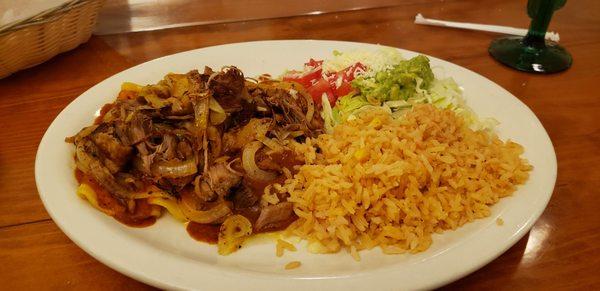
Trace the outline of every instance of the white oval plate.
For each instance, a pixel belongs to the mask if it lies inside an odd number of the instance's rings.
[[[334,50],[346,51],[356,49],[376,50],[378,46],[369,44],[331,41],[294,40],[290,41],[267,41],[231,44],[194,50],[163,57],[134,67],[112,76],[88,90],[66,107],[51,124],[41,141],[36,157],[35,174],[38,191],[49,214],[66,235],[93,257],[124,274],[160,288],[186,289],[311,290],[316,288],[325,290],[408,289],[434,288],[460,278],[490,262],[518,241],[532,226],[547,205],[553,191],[557,168],[555,152],[548,136],[540,122],[529,108],[503,88],[476,73],[440,59],[430,58],[438,78],[451,76],[463,87],[467,102],[481,117],[494,117],[501,123],[498,127],[499,136],[509,138],[523,145],[526,150],[524,155],[534,167],[528,182],[511,197],[503,199],[493,207],[491,216],[466,225],[457,230],[434,236],[433,245],[427,251],[413,255],[384,255],[378,250],[361,252],[362,262],[356,262],[346,253],[323,255],[310,254],[303,249],[280,258],[276,257],[274,243],[254,243],[229,256],[217,256],[216,247],[195,241],[187,234],[184,226],[166,214],[152,227],[139,229],[127,227],[98,211],[76,196],[76,181],[73,174],[72,146],[64,142],[64,138],[75,134],[83,127],[92,123],[94,116],[102,105],[113,101],[118,93],[122,82],[127,81],[143,84],[155,83],[169,72],[186,72],[192,69],[202,69],[206,65],[216,68],[226,65],[237,65],[248,77],[268,73],[276,76],[290,68],[299,68],[309,58],[328,58]],[[295,260],[302,261],[302,267],[292,270],[284,270],[284,264]],[[416,56],[415,52],[399,50],[406,58]],[[500,216],[504,221],[504,226],[498,226],[495,221]]]

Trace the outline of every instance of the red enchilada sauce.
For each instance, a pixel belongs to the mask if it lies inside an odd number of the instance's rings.
[[[104,212],[120,222],[131,227],[145,227],[153,225],[156,221],[156,217],[151,215],[154,206],[149,204],[146,199],[136,199],[134,210],[133,212],[129,212],[127,208],[118,200],[102,187],[92,178],[76,168],[75,172],[75,176],[79,184],[85,183],[91,187],[95,192],[98,205]]]
[[[148,204],[147,199],[136,199],[136,205],[133,213],[129,212],[123,204],[102,187],[92,178],[76,168],[75,176],[79,184],[85,183],[91,187],[96,193],[98,204],[106,213],[122,223],[134,227],[146,227],[152,225],[156,222],[156,217],[150,215],[153,205]],[[212,244],[217,244],[220,224],[203,224],[190,221],[187,224],[186,229],[189,235],[196,240]],[[270,157],[274,162],[288,169],[295,174],[294,166],[302,164],[291,151],[285,151],[281,153],[274,153]],[[266,186],[277,183],[282,184],[286,179],[286,175],[280,175],[275,180],[267,182],[256,181],[246,178],[247,185],[259,199],[263,194]],[[253,233],[261,233],[278,231],[283,230],[296,220],[297,216],[294,213],[289,219],[279,222],[259,231],[254,228]],[[260,214],[260,209],[257,207],[247,207],[249,208],[233,209],[233,213],[243,215],[254,225]],[[106,104],[101,110],[100,116],[97,117],[97,123],[111,108],[110,104]]]
[[[266,228],[259,230],[255,229],[255,224],[260,214],[260,208],[254,207],[243,208],[239,209],[233,208],[233,214],[238,214],[244,216],[250,221],[254,228],[252,233],[263,233],[280,231],[285,229],[298,218],[294,213],[288,219],[273,224]],[[194,222],[188,222],[186,229],[189,235],[196,240],[212,244],[217,244],[220,225],[216,224],[202,224]],[[285,151],[271,154],[270,157],[275,163],[290,170],[293,174],[297,172],[293,167],[304,163],[298,159],[292,151]],[[254,180],[244,177],[246,184],[259,199],[264,193],[264,189],[268,186],[276,183],[283,184],[287,178],[285,175],[279,175],[276,179],[266,182]],[[235,171],[243,172],[243,169],[234,167]],[[288,197],[279,197],[283,202]]]
[[[194,222],[188,222],[186,229],[189,235],[196,240],[204,242],[211,244],[216,244],[218,240],[218,236],[220,227],[220,225],[212,224],[202,224]]]

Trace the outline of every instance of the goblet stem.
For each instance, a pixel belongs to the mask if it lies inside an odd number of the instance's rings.
[[[538,5],[538,9],[535,14],[536,16],[532,19],[527,35],[524,37],[523,42],[526,46],[531,46],[537,48],[541,48],[545,47],[545,36],[550,22],[554,11],[552,0],[545,0],[548,2],[546,4]]]

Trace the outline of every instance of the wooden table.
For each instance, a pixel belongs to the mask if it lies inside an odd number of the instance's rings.
[[[0,289],[153,289],[148,286],[122,275],[93,259],[74,244],[57,228],[44,209],[36,191],[33,168],[37,146],[48,125],[65,106],[80,94],[102,80],[124,69],[154,58],[182,51],[225,43],[271,39],[329,39],[378,43],[417,51],[450,61],[479,73],[504,87],[530,107],[542,122],[554,143],[558,159],[558,178],[552,198],[546,210],[528,235],[490,264],[445,288],[452,289],[527,289],[600,289],[600,202],[600,89],[600,2],[593,0],[568,1],[567,5],[555,15],[550,29],[560,32],[561,42],[573,55],[574,63],[571,69],[563,73],[545,76],[521,73],[502,66],[488,56],[487,46],[496,35],[484,33],[413,25],[412,20],[417,12],[433,18],[526,27],[525,1],[489,0],[484,1],[448,0],[412,0],[398,2],[390,7],[305,16],[217,24],[148,32],[92,37],[88,43],[36,67],[20,72],[0,81],[0,217]]]

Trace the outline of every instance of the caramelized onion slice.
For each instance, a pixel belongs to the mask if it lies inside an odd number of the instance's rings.
[[[201,203],[199,200],[192,192],[183,192],[181,197],[178,201],[179,207],[184,216],[189,220],[194,222],[206,224],[215,222],[227,215],[232,211],[225,201],[221,201],[208,210],[200,210],[196,207]]]
[[[232,215],[225,220],[221,226],[218,237],[218,253],[221,255],[227,255],[232,253],[239,249],[246,238],[252,234],[252,225],[248,219],[241,215]]]
[[[255,155],[258,150],[262,147],[262,143],[259,141],[253,141],[245,146],[243,150],[242,157],[242,164],[243,168],[248,176],[252,179],[262,181],[269,181],[275,179],[277,176],[277,174],[273,172],[263,170],[258,167],[255,160]]]
[[[195,126],[196,124],[197,129],[201,130],[201,131],[205,130],[208,124],[209,117],[209,113],[210,95],[200,95],[195,98],[197,98],[194,102]]]
[[[211,124],[216,125],[220,124],[226,120],[227,116],[227,115],[225,111],[217,101],[211,96],[209,102],[209,106],[210,112],[209,116]]]
[[[196,162],[192,159],[184,161],[163,161],[157,162],[152,165],[152,170],[153,174],[159,176],[169,178],[174,178],[185,177],[197,173],[197,169]]]
[[[277,140],[266,137],[262,138],[260,138],[259,141],[260,141],[269,148],[274,151],[282,151],[283,149],[283,148]]]
[[[160,206],[164,208],[175,218],[180,221],[187,221],[187,219],[179,207],[176,199],[171,197],[167,198],[168,197],[151,197],[147,200],[149,204]]]
[[[305,92],[301,92],[300,94],[304,97],[307,103],[307,109],[306,118],[307,122],[310,122],[312,119],[314,115],[315,111],[315,107],[314,102],[312,98],[309,94]]]

